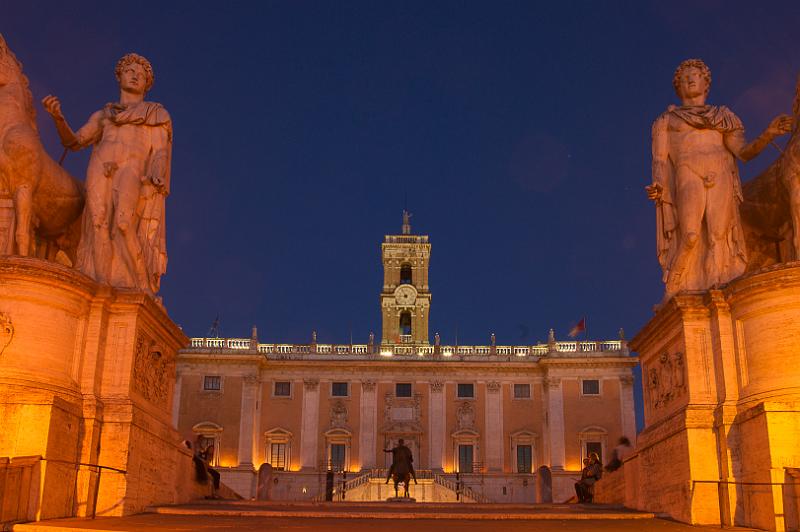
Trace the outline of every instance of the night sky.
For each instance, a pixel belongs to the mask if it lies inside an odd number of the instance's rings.
[[[559,339],[585,314],[591,338],[615,338],[621,326],[631,337],[649,318],[663,291],[655,251],[655,212],[643,189],[650,179],[650,125],[676,99],[670,82],[677,63],[689,57],[702,57],[713,70],[710,103],[727,105],[742,118],[751,139],[778,113],[789,112],[800,63],[800,2],[717,1],[674,2],[335,2],[4,2],[0,30],[23,64],[36,100],[50,93],[60,96],[66,117],[75,129],[105,103],[119,98],[113,68],[121,55],[132,50],[150,58],[157,78],[148,99],[164,103],[174,121],[172,193],[168,201],[168,271],[161,292],[171,317],[191,336],[204,336],[218,314],[224,336],[247,336],[255,323],[262,342],[308,342],[313,328],[322,343],[365,343],[370,330],[380,334],[379,292],[383,283],[379,247],[385,233],[399,233],[404,204],[413,213],[413,231],[431,237],[431,336],[438,330],[444,343],[486,344],[493,331],[500,345],[543,342],[551,326]],[[52,122],[37,103],[39,127],[49,153],[56,158],[62,153]],[[778,151],[770,147],[741,173],[749,179],[776,158]],[[82,180],[89,151],[67,155],[66,167]]]

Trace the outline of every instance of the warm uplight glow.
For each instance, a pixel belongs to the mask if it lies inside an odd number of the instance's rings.
[[[392,356],[392,350],[390,349],[381,349],[380,354],[382,356]]]

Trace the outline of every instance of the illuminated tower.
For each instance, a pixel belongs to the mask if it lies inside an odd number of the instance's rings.
[[[428,272],[431,246],[426,235],[412,235],[410,221],[411,214],[404,210],[403,215],[402,235],[386,235],[382,247],[382,260],[384,271],[383,289],[380,295],[382,315],[382,344],[393,344],[397,343],[423,345],[429,344],[428,331],[428,323],[431,298],[428,282]]]

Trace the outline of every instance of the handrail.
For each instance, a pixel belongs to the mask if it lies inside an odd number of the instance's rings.
[[[79,462],[56,459],[52,459],[43,457],[40,460],[52,462],[61,463],[72,465],[90,467],[95,467],[101,469],[106,469],[114,471],[123,474],[127,474],[127,471],[118,468],[96,464]]]

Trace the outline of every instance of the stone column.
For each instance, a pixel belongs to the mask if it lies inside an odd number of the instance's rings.
[[[376,434],[377,422],[376,385],[375,381],[370,380],[366,380],[361,382],[360,411],[359,450],[359,459],[361,466],[361,470],[371,469],[376,467]]]
[[[485,426],[485,431],[486,453],[485,462],[487,469],[491,472],[503,470],[504,452],[503,419],[502,386],[499,381],[488,381],[486,385]]]
[[[445,396],[444,391],[444,382],[436,380],[430,382],[430,394],[429,399],[430,403],[429,412],[429,467],[433,470],[443,470],[445,440],[446,420]]]
[[[182,389],[182,375],[178,373],[175,385],[173,394],[172,413],[172,424],[173,428],[177,429],[180,410],[180,406]]]
[[[620,391],[621,419],[622,435],[626,436],[631,442],[632,446],[635,446],[636,436],[636,428],[634,402],[633,377],[629,375],[620,376]]]
[[[302,407],[301,440],[300,446],[301,448],[301,470],[317,469],[317,459],[319,409],[319,379],[305,379],[304,384]]]
[[[547,404],[548,426],[550,457],[550,466],[551,470],[563,470],[565,462],[564,414],[563,403],[563,395],[560,378],[548,377],[545,382],[547,387]]]
[[[256,403],[260,380],[259,375],[247,375],[243,377],[240,420],[239,439],[238,462],[240,466],[253,466],[254,433],[256,408]]]

